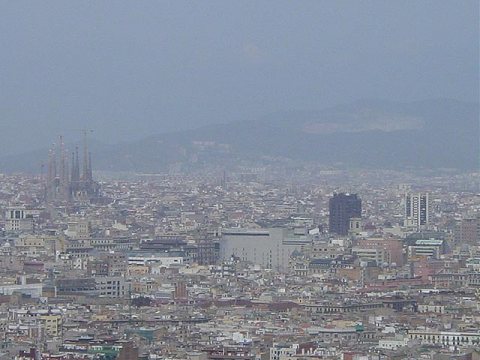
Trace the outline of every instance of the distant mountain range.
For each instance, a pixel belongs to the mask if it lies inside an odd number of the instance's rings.
[[[294,160],[304,160],[326,165],[361,168],[383,168],[400,169],[425,168],[429,169],[452,168],[463,170],[479,169],[480,150],[479,104],[445,99],[436,99],[425,101],[402,103],[379,101],[361,101],[351,104],[315,111],[291,111],[275,113],[256,121],[247,121],[205,126],[192,130],[154,135],[139,141],[109,145],[96,142],[91,143],[95,169],[99,170],[114,171],[161,172],[176,166],[200,167],[206,164],[229,164],[240,161],[254,162],[263,159],[287,158]],[[40,164],[47,159],[47,149],[0,158],[0,172],[39,172]]]

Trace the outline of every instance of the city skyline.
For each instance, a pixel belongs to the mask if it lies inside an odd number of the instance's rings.
[[[25,2],[0,0],[0,360],[480,360],[480,8],[477,0],[416,0],[396,1],[370,0],[274,1],[256,0],[199,2],[176,0],[122,2],[50,0]]]

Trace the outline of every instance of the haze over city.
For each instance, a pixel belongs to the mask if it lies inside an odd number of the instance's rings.
[[[474,1],[410,1],[402,2],[366,1],[275,1],[208,2],[168,1],[123,2],[113,5],[107,2],[75,2],[65,1],[13,2],[3,1],[0,16],[0,73],[1,85],[0,110],[3,126],[0,135],[0,154],[10,155],[44,147],[53,137],[62,133],[69,141],[78,141],[81,137],[72,129],[81,128],[95,129],[94,138],[109,144],[140,139],[153,134],[196,128],[206,124],[251,121],[293,110],[316,110],[366,99],[406,102],[443,98],[478,103],[478,3]]]
[[[480,360],[480,224],[479,1],[372,1],[368,0],[266,1],[0,1],[0,360]]]

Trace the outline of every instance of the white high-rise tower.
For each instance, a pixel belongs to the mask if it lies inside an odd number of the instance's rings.
[[[429,193],[421,193],[413,194],[409,193],[405,195],[405,214],[404,225],[408,227],[415,227],[419,228],[429,226],[429,217],[430,213],[429,202]]]

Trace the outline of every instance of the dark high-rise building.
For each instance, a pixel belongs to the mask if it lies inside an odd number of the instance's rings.
[[[355,194],[349,194],[342,193],[336,194],[329,200],[329,229],[330,233],[334,233],[340,235],[348,235],[350,219],[353,218],[357,218],[361,217],[361,199]]]

